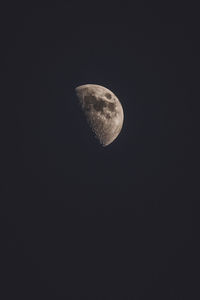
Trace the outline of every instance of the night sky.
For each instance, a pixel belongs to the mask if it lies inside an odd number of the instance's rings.
[[[132,1],[62,1],[58,3],[43,5],[28,1],[25,5],[17,2],[4,4],[1,9],[1,47],[3,62],[1,68],[2,131],[1,135],[3,186],[0,208],[1,223],[0,296],[1,300],[14,299],[111,299],[154,299],[195,299],[194,259],[192,245],[193,154],[192,145],[192,100],[196,97],[194,88],[197,84],[197,73],[196,64],[199,54],[197,50],[198,36],[198,9],[189,4],[172,2]],[[97,84],[107,87],[119,98],[124,110],[124,123],[121,133],[113,143],[103,148],[93,136],[78,105],[74,90],[77,86],[88,83]]]

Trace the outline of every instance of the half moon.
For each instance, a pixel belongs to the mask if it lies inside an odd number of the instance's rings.
[[[122,128],[124,117],[123,109],[121,104],[117,97],[108,89],[102,86],[94,84],[86,84],[84,85],[78,86],[75,90],[81,106],[84,113],[88,122],[96,137],[102,145],[102,146],[106,146],[112,143],[116,139],[120,132]]]

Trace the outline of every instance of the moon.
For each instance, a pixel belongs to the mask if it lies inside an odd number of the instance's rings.
[[[120,102],[113,92],[106,88],[100,85],[92,84],[87,84],[76,87],[75,90],[76,94],[79,100],[81,107],[92,130],[102,146],[106,146],[110,144],[116,139],[119,134],[121,130],[123,125],[124,115],[122,106]]]

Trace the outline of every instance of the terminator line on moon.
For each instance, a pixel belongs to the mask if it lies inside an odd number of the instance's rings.
[[[94,84],[86,84],[84,85],[78,86],[75,90],[83,111],[90,126],[94,133],[96,137],[102,145],[102,146],[106,146],[112,143],[116,139],[120,132],[122,128],[124,117],[123,109],[121,104],[117,97],[108,89],[102,86]]]

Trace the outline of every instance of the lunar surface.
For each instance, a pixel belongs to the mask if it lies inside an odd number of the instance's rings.
[[[87,84],[85,85],[78,86],[75,90],[83,111],[90,126],[94,133],[96,137],[103,146],[107,146],[113,142],[119,134],[122,128],[124,116],[122,107],[120,102],[113,92],[106,88],[102,86],[93,84]]]

